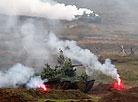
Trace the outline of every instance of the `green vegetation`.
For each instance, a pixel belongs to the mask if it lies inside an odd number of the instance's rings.
[[[46,64],[44,70],[43,68],[43,72],[41,74],[42,79],[49,78],[54,78],[69,77],[75,77],[76,73],[75,74],[76,69],[74,69],[74,65],[73,67],[72,63],[70,59],[68,60],[66,60],[64,64],[62,65],[64,66],[55,66],[55,68],[53,69],[49,66],[51,65]]]
[[[82,82],[86,82],[89,78],[89,77],[85,71],[84,73],[82,73],[79,77],[78,75],[78,79],[82,81]]]
[[[75,65],[73,65],[71,60],[69,58],[65,58],[63,54],[63,52],[64,51],[60,50],[60,54],[57,60],[59,64],[60,65],[55,66],[55,68],[51,68],[50,65],[46,64],[43,70],[40,75],[41,75],[42,80],[43,79],[45,79],[49,78],[47,79],[58,78],[68,78],[73,82],[76,80],[81,80],[79,81],[86,82],[89,78],[89,76],[85,73],[83,73],[79,76],[76,75],[76,70]]]
[[[89,78],[89,76],[85,73],[83,73],[79,76],[76,75],[76,70],[72,64],[71,60],[69,59],[67,60],[66,60],[64,64],[61,66],[55,66],[55,68],[53,69],[49,66],[51,65],[46,64],[44,69],[43,70],[40,75],[41,75],[42,79],[44,79],[49,78],[47,79],[56,78],[69,78],[73,81],[72,82],[75,80],[79,80],[83,82],[86,82]]]
[[[94,102],[99,102],[100,98],[99,97],[97,98],[98,97],[93,97],[92,100]]]
[[[56,69],[53,69],[49,66],[51,65],[46,64],[44,69],[43,70],[42,74],[41,72],[41,77],[42,79],[49,78],[56,78],[57,76],[57,74],[61,74],[62,73],[58,73]]]
[[[38,102],[98,102],[99,99],[95,98],[93,99],[86,99],[82,100],[78,99],[67,99],[63,100],[51,99],[39,99]]]
[[[39,99],[38,102],[47,102],[45,101],[52,102],[65,102],[67,100],[63,100],[51,99]]]

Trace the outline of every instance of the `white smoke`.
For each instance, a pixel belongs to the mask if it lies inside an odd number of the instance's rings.
[[[53,0],[39,0],[42,2],[46,2],[44,3],[49,2],[51,4],[56,4],[57,2]]]
[[[20,29],[21,29],[22,41],[21,43],[24,48],[22,49],[25,50],[21,52],[21,55],[19,52],[19,56],[21,56],[25,53],[23,52],[26,52],[26,60],[24,60],[25,64],[30,65],[33,61],[33,59],[35,59],[37,60],[33,62],[38,64],[34,66],[36,67],[40,67],[41,65],[41,68],[43,64],[44,65],[49,58],[48,54],[49,55],[48,49],[46,45],[43,41],[44,41],[44,35],[46,40],[47,34],[46,28],[43,27],[43,23],[42,25],[41,22],[37,23],[36,26],[33,22],[35,21],[31,19],[27,19],[29,20],[26,20],[24,24],[22,25]],[[42,55],[44,56],[41,56]]]
[[[40,76],[34,76],[36,72],[33,68],[28,67],[24,66],[21,64],[18,63],[16,64],[11,68],[5,72],[0,71],[0,88],[7,87],[11,87],[16,88],[20,86],[21,85],[25,85],[25,87],[30,88],[43,88],[41,87],[45,84],[43,83],[49,81],[47,80],[42,80]]]
[[[59,49],[62,49],[64,51],[64,55],[69,58],[73,60],[75,60],[83,64],[86,68],[86,73],[90,75],[93,69],[99,71],[100,71],[104,74],[106,74],[106,75],[111,77],[117,80],[119,80],[119,76],[120,77],[118,73],[117,74],[117,70],[114,65],[111,64],[111,60],[110,59],[106,59],[104,64],[102,64],[98,61],[98,57],[93,54],[93,53],[89,51],[91,50],[85,49],[83,49],[78,46],[77,45],[75,41],[67,41],[69,40],[64,41],[60,41],[54,34],[50,34],[49,36],[49,40],[48,43],[52,50],[56,50],[58,53]]]
[[[46,55],[42,54],[42,53],[37,56],[35,51],[38,49],[42,51],[46,51],[51,49],[48,48],[51,48],[54,52],[56,49],[57,53],[60,48],[64,51],[65,56],[66,56],[73,60],[76,60],[81,63],[87,68],[86,71],[90,76],[93,69],[97,70],[113,78],[118,80],[119,78],[119,74],[118,76],[117,70],[113,64],[112,66],[110,59],[106,59],[104,64],[101,64],[98,60],[97,56],[96,56],[91,52],[87,49],[83,49],[78,46],[77,45],[75,41],[60,41],[54,34],[50,34],[49,36],[48,43],[44,44],[43,39],[37,37],[39,36],[42,31],[47,28],[42,28],[42,30],[37,33],[35,29],[36,29],[34,25],[29,20],[25,22],[25,23],[21,28],[22,38],[22,42],[23,46],[27,53],[29,57],[33,58],[35,55],[35,58],[39,56],[40,57],[46,59]],[[67,5],[58,3],[51,0],[9,0],[1,0],[0,3],[0,13],[3,13],[15,15],[27,15],[32,16],[45,17],[51,19],[70,20],[75,19],[75,15],[82,15],[85,10],[87,14],[88,13],[92,13],[93,11],[86,9],[78,8],[74,5]],[[28,88],[40,88],[42,84],[44,81],[39,77],[31,77],[35,75],[35,70],[32,68],[27,67],[20,64],[15,64],[12,68],[5,72],[0,71],[0,87],[18,87],[19,85],[26,84]],[[13,19],[10,20],[14,22],[9,22],[11,23],[15,23]],[[37,25],[38,29],[41,28],[39,27],[41,26]],[[7,25],[8,27],[8,22]],[[46,46],[49,45],[48,47]]]
[[[11,68],[5,72],[0,71],[0,87],[14,87],[14,88],[19,86],[17,85],[21,85],[27,83],[28,80],[29,82],[30,77],[34,75],[35,71],[33,68],[31,68],[24,66],[23,65],[18,63],[19,64],[16,64]]]
[[[32,77],[28,83],[27,84],[27,88],[41,88],[41,85],[43,85],[44,81],[42,80],[40,76],[35,76],[37,77]]]
[[[55,19],[66,20],[70,20],[75,19],[75,15],[82,15],[85,11],[88,15],[89,14],[94,12],[89,9],[83,8],[78,8],[74,5],[69,5],[61,4],[56,2],[52,2],[52,0],[9,0],[11,1],[7,0],[0,0],[0,12],[3,13],[15,15],[26,15],[30,16],[45,17],[49,19]]]
[[[57,51],[58,54],[58,50],[61,49],[64,51],[64,55],[69,58],[73,60],[75,60],[83,64],[86,68],[87,75],[88,73],[90,76],[93,71],[93,69],[99,71],[100,71],[104,74],[113,78],[117,80],[119,80],[119,75],[117,72],[117,70],[114,65],[111,64],[111,60],[110,59],[106,59],[104,64],[102,64],[98,61],[98,57],[93,54],[90,50],[86,49],[83,49],[78,46],[77,45],[75,41],[67,41],[69,40],[64,41],[60,41],[54,34],[50,34],[49,37],[48,41],[46,45],[48,45],[50,49],[49,50]],[[17,87],[20,85],[27,84],[25,85],[29,88],[43,88],[44,84],[44,80],[41,79],[41,77],[34,76],[35,72],[36,71],[32,68],[27,67],[20,64],[15,64],[14,66],[7,71],[5,72],[0,71],[0,87]]]

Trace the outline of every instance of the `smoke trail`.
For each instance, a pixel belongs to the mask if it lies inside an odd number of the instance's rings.
[[[0,3],[0,12],[3,13],[17,15],[26,15],[30,16],[45,17],[49,19],[55,19],[66,20],[70,20],[75,19],[75,15],[82,15],[84,11],[88,14],[92,13],[94,12],[90,10],[85,8],[78,8],[74,5],[67,5],[54,2],[50,2],[53,0],[9,0],[11,1],[7,0],[1,0]]]
[[[60,41],[54,34],[50,34],[49,36],[49,40],[48,43],[52,50],[56,50],[57,52],[60,48],[64,51],[64,55],[69,58],[73,60],[75,60],[83,64],[86,68],[87,75],[88,74],[90,75],[93,69],[96,70],[100,71],[104,74],[106,74],[106,75],[111,77],[117,80],[119,80],[119,76],[120,77],[118,73],[117,74],[117,70],[114,65],[111,64],[111,60],[110,59],[106,59],[104,64],[102,64],[98,61],[98,57],[96,56],[91,52],[89,52],[91,51],[87,49],[83,49],[78,46],[77,45],[75,41],[67,41],[69,40],[64,41]]]

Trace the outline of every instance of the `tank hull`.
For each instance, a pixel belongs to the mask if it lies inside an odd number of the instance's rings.
[[[76,81],[72,82],[68,80],[54,79],[49,79],[49,81],[44,84],[47,85],[49,88],[54,89],[52,88],[57,89],[61,89],[65,90],[72,89],[78,89],[83,92],[86,93],[88,93],[90,91],[94,84],[95,80],[85,81],[87,82]]]

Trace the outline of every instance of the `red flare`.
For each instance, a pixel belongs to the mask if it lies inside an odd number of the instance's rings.
[[[44,90],[42,91],[47,91],[48,89],[46,85],[42,84],[40,87]]]
[[[114,83],[113,87],[118,90],[120,90],[124,89],[124,88],[123,84],[121,80],[118,80],[118,81]]]

